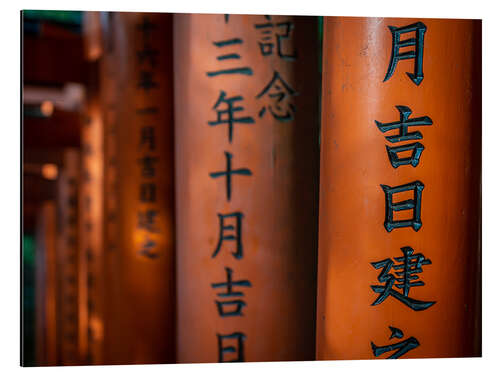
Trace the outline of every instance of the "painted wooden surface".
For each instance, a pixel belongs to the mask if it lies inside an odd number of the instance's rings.
[[[413,338],[420,344],[405,354],[404,358],[480,356],[480,273],[481,86],[481,25],[479,21],[457,20],[362,18],[344,18],[326,17],[324,32],[322,123],[317,332],[317,359],[362,359],[375,358],[371,343],[381,347]],[[419,301],[436,302],[431,306],[417,312],[391,295],[379,304],[372,305],[380,295],[370,286],[387,285],[378,279],[383,271],[370,263],[385,260],[403,256],[402,248],[408,246],[432,262],[421,266],[421,273],[411,274],[426,285],[411,287],[407,296]],[[375,123],[399,122],[400,116],[397,106],[407,106],[412,112],[409,119],[429,116],[433,125],[408,127],[408,131],[420,131],[423,137],[418,141],[425,147],[416,166],[404,165],[394,168],[390,162],[386,148],[410,142],[391,143],[384,137],[398,134],[398,129],[382,133]],[[419,181],[423,184],[421,203],[421,228],[401,227],[388,232],[384,226],[385,196],[382,184],[392,187]],[[399,28],[421,22],[426,26],[423,51],[423,80],[417,86],[405,72],[414,73],[415,59],[402,60],[398,63],[392,76],[384,82],[391,57],[392,36],[389,26]],[[407,191],[393,197],[394,203],[406,199],[416,202],[412,192]],[[411,219],[412,210],[403,210],[395,213],[394,220]],[[401,329],[404,338],[392,337],[389,326]],[[401,41],[416,37],[414,32],[401,35]],[[415,51],[415,46],[406,46],[400,52]],[[377,356],[384,359],[396,350]],[[393,286],[400,294],[405,291]]]
[[[318,96],[319,88],[317,19],[313,17],[214,15],[180,14],[174,16],[176,163],[177,271],[178,321],[177,362],[201,362],[310,360],[314,358],[314,322],[316,273],[319,104]],[[230,188],[227,180],[228,162],[232,169]],[[229,277],[234,283],[230,292],[226,287]]]

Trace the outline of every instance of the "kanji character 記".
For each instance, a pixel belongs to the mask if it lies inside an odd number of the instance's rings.
[[[267,56],[271,55],[275,52],[281,58],[288,61],[294,61],[297,57],[296,52],[288,53],[284,52],[284,45],[285,41],[290,39],[290,35],[294,27],[294,23],[289,21],[285,22],[279,22],[275,23],[271,22],[271,16],[265,16],[268,22],[257,24],[253,26],[262,33],[258,42],[262,56]]]

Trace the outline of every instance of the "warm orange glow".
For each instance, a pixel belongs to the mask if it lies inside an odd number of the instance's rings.
[[[58,174],[58,169],[57,165],[53,164],[44,164],[42,167],[41,171],[42,175],[45,179],[51,180],[55,180],[57,178]]]
[[[49,117],[53,114],[54,108],[54,104],[50,101],[43,101],[40,106],[40,110],[43,115],[47,117]]]
[[[94,316],[92,316],[89,320],[89,324],[92,330],[94,340],[99,341],[101,341],[103,337],[103,324],[102,319],[100,319]]]
[[[90,61],[94,61],[98,59],[101,55],[102,54],[102,50],[99,45],[93,44],[95,45],[90,45],[88,51],[88,57]],[[95,40],[94,43],[96,43]]]

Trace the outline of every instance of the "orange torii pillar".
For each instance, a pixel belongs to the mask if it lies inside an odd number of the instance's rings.
[[[107,32],[104,38],[101,78],[102,87],[101,96],[105,111],[106,151],[106,191],[111,200],[106,203],[106,234],[108,248],[107,267],[114,275],[108,275],[108,288],[116,292],[108,307],[116,312],[115,321],[111,322],[109,338],[113,343],[107,354],[110,363],[132,364],[151,363],[171,363],[175,361],[174,212],[173,112],[172,29],[172,15],[157,13],[110,13],[106,27]],[[106,75],[112,70],[112,76]]]
[[[56,264],[56,204],[52,201],[44,201],[41,205],[37,218],[35,240],[36,240],[35,257],[35,326],[36,365],[40,366],[58,366],[57,337],[57,287]]]
[[[57,222],[57,236],[56,275],[58,287],[58,328],[57,332],[58,338],[58,353],[60,365],[75,365],[84,363],[79,355],[78,341],[79,327],[79,293],[78,280],[79,276],[78,247],[79,232],[78,221],[78,189],[81,169],[78,149],[66,149],[63,153],[63,162],[57,183]]]
[[[104,174],[103,144],[104,142],[103,115],[99,97],[99,88],[97,79],[98,65],[93,62],[90,87],[87,93],[81,135],[81,182],[79,214],[80,218],[79,257],[79,287],[80,325],[79,338],[80,354],[88,364],[104,364],[103,351],[105,347],[104,336],[104,316],[106,305],[105,284],[105,274],[110,271],[104,269],[103,260],[106,251],[103,240],[103,226],[104,212],[103,208],[104,196],[103,184]]]
[[[176,161],[177,275],[178,321],[177,362],[208,362],[306,360],[314,359],[316,275],[318,163],[319,153],[319,48],[317,17],[262,16],[175,14],[174,19]]]
[[[103,116],[103,149],[104,167],[103,184],[104,194],[106,198],[103,203],[103,215],[105,254],[103,261],[104,269],[113,271],[104,273],[105,282],[106,308],[104,312],[104,328],[105,346],[103,350],[103,359],[105,363],[111,364],[128,363],[122,356],[123,348],[132,343],[122,341],[123,322],[119,319],[124,308],[120,294],[122,288],[120,268],[120,261],[121,253],[119,249],[120,234],[117,219],[118,211],[118,191],[119,181],[117,177],[117,164],[116,160],[117,150],[116,134],[117,122],[116,113],[120,108],[120,104],[117,100],[118,84],[118,73],[115,68],[118,62],[116,55],[114,22],[116,13],[112,12],[100,12],[99,17],[99,23],[100,37],[94,38],[101,42],[96,50],[100,51],[99,60],[99,95]]]
[[[481,22],[471,20],[360,18],[326,17],[324,27],[321,168],[318,274],[317,359],[346,359],[480,356],[480,222],[481,127]]]

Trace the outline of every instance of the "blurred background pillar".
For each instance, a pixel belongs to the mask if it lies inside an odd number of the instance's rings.
[[[112,348],[108,348],[108,363],[132,364],[137,363],[173,363],[175,358],[174,218],[173,149],[173,126],[172,15],[157,13],[111,13],[106,19],[101,78],[107,137],[106,150],[106,164],[108,169],[106,184],[108,200],[107,205],[108,267],[113,274],[107,276],[108,286],[119,298],[109,306],[114,313],[111,331]]]
[[[443,357],[479,356],[481,339],[480,288],[481,68],[481,22],[472,20],[357,18],[325,17],[323,68],[322,127],[319,248],[317,359],[345,359]]]
[[[314,359],[318,162],[319,138],[319,51],[318,22],[316,17],[175,14],[174,23],[176,158],[178,339],[177,362],[205,362],[303,360]]]
[[[60,267],[59,259],[60,247],[58,242],[52,255],[46,259],[41,239],[35,244],[35,231],[39,240],[45,236],[36,223],[48,200],[55,207],[59,207],[58,188],[62,172],[65,167],[64,156],[66,148],[80,148],[81,105],[83,100],[87,68],[83,54],[83,46],[81,32],[81,12],[32,10],[22,12],[23,42],[23,134],[23,187],[22,198],[23,220],[22,311],[22,343],[23,347],[21,359],[23,366],[48,365],[46,358],[42,358],[40,362],[36,360],[35,351],[48,353],[53,351],[52,344],[44,341],[47,337],[56,338],[57,342],[56,357],[52,357],[50,364],[55,365],[63,362],[60,335],[65,330],[61,326],[61,303],[59,283]],[[46,325],[41,335],[36,335],[33,328],[36,318],[45,316],[46,307],[52,303],[58,316],[56,324]],[[61,228],[61,209],[55,208],[54,216],[55,224],[43,226],[54,236],[55,227]],[[48,293],[43,297],[38,292],[49,290],[56,286],[56,297]],[[39,276],[44,276],[34,281],[35,272]],[[60,243],[61,234],[58,229],[57,238]],[[49,285],[44,285],[44,280],[48,281]],[[40,266],[40,271],[34,263]]]
[[[66,149],[63,155],[63,166],[58,177],[57,228],[57,247],[56,264],[57,270],[56,274],[58,287],[58,353],[60,364],[65,365],[74,365],[83,363],[79,357],[78,342],[79,321],[78,288],[79,269],[78,260],[78,241],[79,237],[78,216],[78,187],[81,169],[78,149]]]
[[[81,155],[78,215],[78,330],[79,364],[169,363],[174,361],[174,315],[173,140],[172,67],[172,17],[166,14],[87,12],[27,11],[23,15],[24,37],[24,143],[23,164],[24,240],[23,249],[24,281],[23,296],[24,338],[23,365],[69,363],[69,342],[55,342],[68,336],[65,297],[69,289],[66,239],[71,242],[71,235],[62,230],[71,216],[67,211],[64,149],[77,147]],[[59,206],[51,225],[44,223],[37,236],[39,244],[33,247],[35,219],[43,201],[53,201]],[[37,329],[44,331],[36,345],[41,362],[37,362],[31,352],[34,347],[29,323],[42,310],[45,321],[38,320]],[[55,229],[57,224],[60,230],[56,255],[38,249]],[[37,303],[31,302],[30,286],[36,284],[30,277],[30,270],[37,270]],[[55,173],[45,175],[45,166],[55,169]],[[34,257],[40,266],[32,266]]]
[[[104,260],[104,269],[116,272],[106,272],[104,276],[106,285],[106,305],[104,330],[106,339],[106,344],[104,348],[104,362],[109,363],[125,363],[119,357],[122,348],[125,344],[121,339],[122,322],[119,317],[125,307],[120,303],[121,273],[117,272],[120,266],[119,260],[121,255],[119,249],[120,234],[117,221],[118,213],[118,191],[119,181],[117,177],[117,165],[116,158],[117,152],[116,131],[117,125],[116,114],[121,105],[117,101],[118,81],[117,72],[115,68],[118,62],[116,55],[115,40],[114,12],[100,12],[95,16],[99,18],[99,29],[100,37],[95,37],[96,41],[94,49],[100,58],[99,70],[100,94],[101,107],[103,112],[104,132],[103,154],[105,167],[104,180],[104,189],[106,198],[104,202],[104,239],[107,251]]]
[[[36,243],[35,252],[35,299],[36,308],[35,323],[35,333],[36,363],[40,366],[54,366],[58,364],[57,345],[57,287],[56,264],[56,204],[52,201],[46,201],[41,205],[36,224],[36,232],[35,239]]]
[[[99,99],[98,65],[94,62],[90,71],[89,86],[86,95],[84,118],[82,126],[81,145],[82,168],[80,202],[80,250],[79,259],[81,272],[80,281],[80,350],[89,364],[104,364],[104,358],[103,351],[105,347],[104,328],[104,317],[106,306],[106,282],[105,274],[110,271],[104,268],[104,260],[107,250],[104,245],[104,207],[104,160],[103,155],[104,131],[102,107]]]

